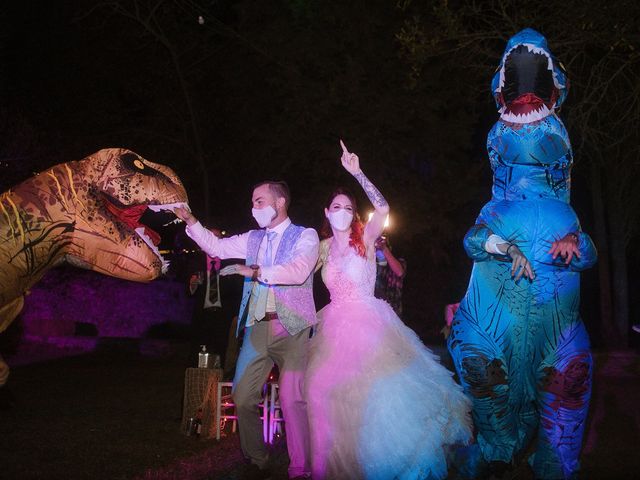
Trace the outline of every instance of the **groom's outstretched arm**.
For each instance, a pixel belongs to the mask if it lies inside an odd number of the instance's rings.
[[[319,251],[319,239],[316,231],[311,228],[307,228],[302,233],[295,244],[292,260],[286,263],[260,267],[260,273],[258,280],[266,284],[273,285],[299,285],[303,283],[314,270],[318,259]]]
[[[212,257],[218,257],[222,259],[231,258],[246,258],[248,237],[249,232],[227,238],[219,238],[203,226],[199,221],[191,225],[187,225],[185,230],[188,236],[193,239],[206,254]]]

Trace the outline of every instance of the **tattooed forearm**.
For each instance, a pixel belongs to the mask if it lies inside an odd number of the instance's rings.
[[[388,205],[388,203],[380,192],[370,181],[364,174],[362,170],[354,175],[354,178],[360,183],[369,199],[375,207],[384,207]]]

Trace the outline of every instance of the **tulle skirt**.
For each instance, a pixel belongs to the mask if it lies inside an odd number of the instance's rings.
[[[447,476],[447,446],[468,443],[471,437],[470,403],[452,377],[452,373],[441,365],[435,355],[427,349],[414,332],[405,325],[386,302],[371,296],[357,300],[333,302],[319,312],[320,322],[312,342],[305,383],[311,438],[312,475],[314,479],[441,479]]]

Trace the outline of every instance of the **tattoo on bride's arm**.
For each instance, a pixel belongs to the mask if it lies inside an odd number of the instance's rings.
[[[364,174],[362,171],[354,175],[355,179],[360,183],[369,199],[374,206],[383,207],[388,205],[388,203],[380,192],[370,181]]]

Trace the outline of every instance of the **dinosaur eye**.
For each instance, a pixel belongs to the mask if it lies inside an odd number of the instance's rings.
[[[160,175],[160,172],[145,162],[143,158],[132,152],[126,152],[121,155],[120,159],[123,170],[130,173],[147,176],[155,176]]]

